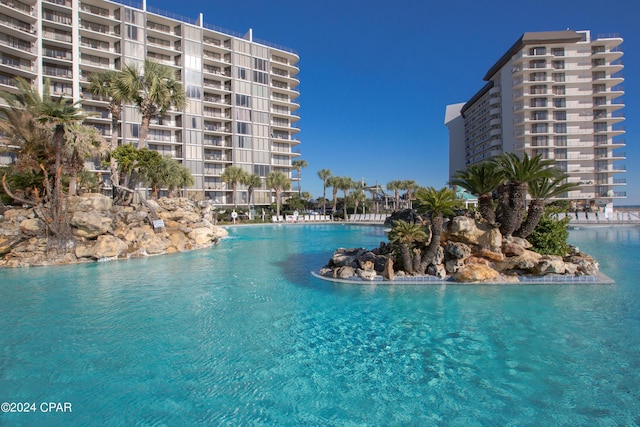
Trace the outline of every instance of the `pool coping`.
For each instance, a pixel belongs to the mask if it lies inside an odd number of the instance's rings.
[[[595,275],[574,276],[558,275],[532,276],[518,276],[518,282],[502,281],[474,282],[458,282],[449,277],[442,279],[435,276],[397,276],[392,280],[388,280],[379,275],[375,276],[374,280],[367,280],[357,276],[349,278],[334,278],[320,275],[317,271],[311,271],[311,275],[319,279],[331,282],[364,285],[362,284],[415,285],[423,285],[427,284],[432,285],[440,284],[463,285],[521,285],[546,284],[553,285],[586,284],[611,285],[616,282],[604,273],[599,272]]]

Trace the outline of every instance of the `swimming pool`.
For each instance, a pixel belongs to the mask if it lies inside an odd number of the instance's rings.
[[[600,260],[602,270],[618,282],[614,285],[353,285],[324,282],[308,274],[326,262],[336,247],[374,247],[386,238],[381,227],[334,225],[229,227],[231,237],[211,249],[152,258],[72,266],[0,271],[0,402],[70,402],[73,412],[2,413],[0,424],[21,425],[198,425],[508,425],[629,425],[640,424],[640,333],[639,257],[640,227],[572,231],[571,241]]]

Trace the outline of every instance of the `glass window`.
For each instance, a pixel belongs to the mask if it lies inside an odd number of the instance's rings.
[[[564,48],[552,48],[551,51],[552,55],[555,56],[563,56],[565,55]]]

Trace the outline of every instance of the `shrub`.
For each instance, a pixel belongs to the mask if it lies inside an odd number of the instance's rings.
[[[534,231],[527,239],[533,246],[533,250],[541,254],[564,256],[567,252],[567,242],[569,235],[568,228],[569,218],[566,217],[561,220],[556,219],[556,215],[560,212],[565,212],[562,208],[554,206],[546,206],[543,215]]]

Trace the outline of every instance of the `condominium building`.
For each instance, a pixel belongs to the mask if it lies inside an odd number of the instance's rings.
[[[145,58],[170,66],[184,86],[189,101],[183,110],[172,110],[152,121],[147,139],[148,147],[182,162],[192,173],[196,184],[187,190],[191,196],[213,200],[222,206],[231,204],[231,190],[220,178],[227,166],[233,165],[265,178],[270,171],[280,171],[297,181],[290,162],[299,155],[298,122],[298,55],[291,49],[253,38],[251,29],[244,35],[204,23],[202,13],[197,20],[186,18],[129,1],[125,4],[103,0],[0,0],[0,91],[15,91],[14,77],[19,76],[29,80],[41,90],[45,79],[49,79],[51,93],[82,101],[83,109],[96,115],[88,120],[108,138],[112,131],[108,102],[87,91],[89,74],[106,70],[120,70],[125,63],[141,66]],[[119,144],[137,143],[141,117],[134,105],[125,105],[122,112]],[[254,191],[253,200],[257,206],[272,203],[272,195],[264,185]],[[239,204],[246,203],[247,192],[240,186],[237,196]],[[3,164],[12,159],[4,157]]]
[[[611,205],[614,199],[626,197],[626,193],[619,190],[626,185],[625,179],[618,177],[626,168],[618,163],[626,155],[618,150],[626,145],[619,137],[624,134],[621,96],[625,93],[622,87],[622,38],[616,35],[592,37],[589,31],[568,31],[526,33],[489,69],[484,78],[487,83],[465,103],[448,105],[445,118],[450,137],[450,177],[459,169],[488,160],[503,152],[541,156],[546,159],[554,159],[556,168],[570,175],[568,181],[580,184],[577,189],[561,196],[580,205]]]

